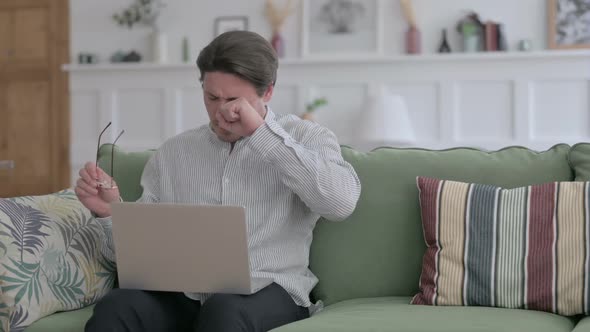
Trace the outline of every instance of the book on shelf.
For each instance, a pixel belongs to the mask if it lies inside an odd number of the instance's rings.
[[[498,24],[488,20],[485,24],[484,31],[485,46],[484,51],[499,51],[499,31]]]

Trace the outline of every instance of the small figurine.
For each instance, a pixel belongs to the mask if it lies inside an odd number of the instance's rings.
[[[142,58],[140,54],[134,50],[130,52],[123,58],[123,62],[140,62]]]
[[[441,44],[439,47],[439,53],[451,53],[451,49],[447,39],[447,29],[443,29],[442,32],[442,39]]]

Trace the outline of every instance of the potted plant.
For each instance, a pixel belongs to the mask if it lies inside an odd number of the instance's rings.
[[[313,121],[313,113],[319,109],[327,104],[327,99],[324,97],[319,97],[321,98],[316,98],[306,105],[306,109],[304,113],[301,116],[302,119],[307,120]]]
[[[153,60],[156,62],[167,62],[167,44],[166,35],[161,30],[158,20],[162,10],[166,6],[162,0],[135,0],[135,2],[121,12],[113,15],[114,21],[120,25],[130,29],[136,25],[143,25],[151,28],[152,32],[152,42]]]

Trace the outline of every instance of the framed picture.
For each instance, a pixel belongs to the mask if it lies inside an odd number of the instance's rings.
[[[590,0],[548,0],[548,6],[549,22],[548,32],[549,41],[548,39],[549,48],[554,49],[563,49],[590,48]]]
[[[244,16],[225,16],[221,17],[217,17],[215,20],[214,29],[214,37],[216,37],[223,33],[228,31],[241,30],[248,30],[248,17]]]
[[[382,0],[303,0],[302,31],[302,57],[316,56],[379,55],[383,52],[382,37],[383,32],[381,11]]]

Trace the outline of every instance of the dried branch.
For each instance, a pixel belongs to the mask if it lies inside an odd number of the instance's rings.
[[[277,8],[273,2],[273,0],[266,0],[265,9],[265,13],[268,20],[274,33],[280,32],[287,18],[295,11],[296,7],[294,0],[288,0],[286,4],[283,8]]]
[[[412,28],[416,28],[417,26],[414,10],[412,5],[411,0],[400,0],[400,3],[403,11],[404,17],[408,23]]]

